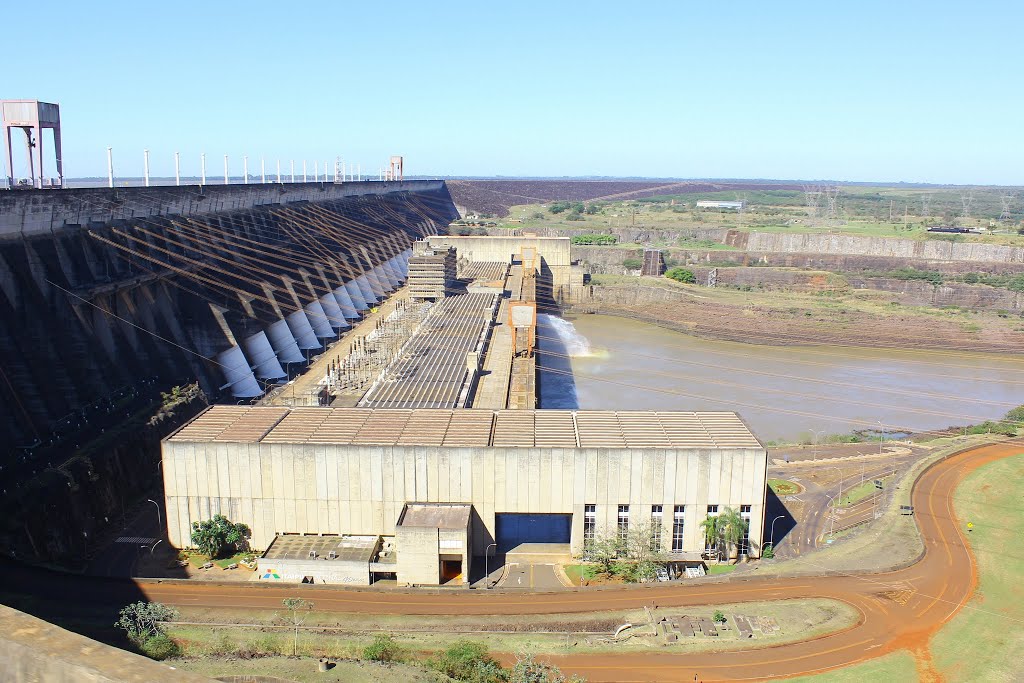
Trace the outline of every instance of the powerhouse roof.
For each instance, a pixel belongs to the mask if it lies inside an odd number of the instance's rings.
[[[256,407],[217,405],[211,407],[166,439],[171,442],[191,442],[348,445],[361,446],[505,447],[617,448],[764,448],[735,412],[665,412],[659,411],[416,409],[285,407]]]

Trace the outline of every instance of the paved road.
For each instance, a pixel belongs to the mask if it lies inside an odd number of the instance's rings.
[[[659,607],[689,607],[776,599],[821,598],[843,601],[861,612],[860,621],[849,629],[811,641],[724,653],[625,653],[609,655],[573,654],[548,657],[551,661],[592,681],[686,681],[697,675],[703,681],[750,680],[797,675],[846,666],[898,650],[911,650],[927,667],[929,638],[961,608],[976,587],[976,570],[961,527],[954,515],[952,495],[959,482],[977,466],[1024,452],[1020,443],[1006,443],[973,448],[926,469],[915,486],[912,499],[926,550],[922,560],[905,569],[882,573],[819,577],[734,579],[726,582],[683,585],[653,585],[627,589],[535,593],[504,591],[449,591],[423,592],[351,590],[312,586],[245,586],[203,583],[108,580],[47,575],[39,570],[5,571],[8,588],[59,598],[62,593],[77,603],[124,604],[126,597],[140,593],[149,599],[179,606],[279,608],[282,598],[300,596],[315,600],[318,610],[390,614],[549,614],[634,609],[656,602]]]

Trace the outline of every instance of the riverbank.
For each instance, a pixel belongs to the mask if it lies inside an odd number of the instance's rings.
[[[1024,322],[1019,318],[959,309],[899,305],[883,292],[865,291],[803,293],[787,292],[756,292],[682,285],[660,278],[617,276],[594,276],[593,298],[568,310],[569,314],[598,313],[642,321],[697,337],[774,346],[832,345],[870,348],[925,349],[1018,355],[1024,344]]]

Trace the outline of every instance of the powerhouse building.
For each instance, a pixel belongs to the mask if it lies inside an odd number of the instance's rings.
[[[744,552],[759,556],[763,533],[767,452],[735,412],[692,412],[274,407],[213,406],[163,441],[163,466],[169,541],[180,547],[189,546],[190,524],[221,513],[252,528],[251,546],[267,550],[259,569],[264,578],[331,583],[365,584],[386,576],[406,585],[468,580],[474,556],[504,553],[524,544],[560,544],[575,555],[594,534],[621,532],[637,524],[652,524],[656,543],[671,557],[694,558],[706,550],[700,522],[728,506],[750,521]]]

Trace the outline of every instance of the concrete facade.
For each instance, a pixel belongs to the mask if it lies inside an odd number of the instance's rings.
[[[495,537],[495,514],[504,512],[573,514],[571,546],[574,552],[582,550],[585,505],[594,505],[598,530],[614,530],[620,505],[629,505],[630,520],[648,522],[655,504],[663,507],[663,543],[669,549],[675,506],[684,506],[684,552],[697,552],[705,548],[699,525],[711,505],[749,508],[751,555],[759,554],[763,530],[767,452],[751,435],[741,446],[674,448],[630,447],[568,447],[367,445],[320,443],[278,443],[186,440],[186,432],[163,441],[163,466],[169,539],[173,545],[188,546],[190,523],[219,513],[253,528],[252,546],[264,549],[277,533],[392,534],[407,502],[466,503],[473,506],[472,552],[480,556]],[[585,443],[582,427],[576,443]],[[520,414],[533,411],[496,411]]]

